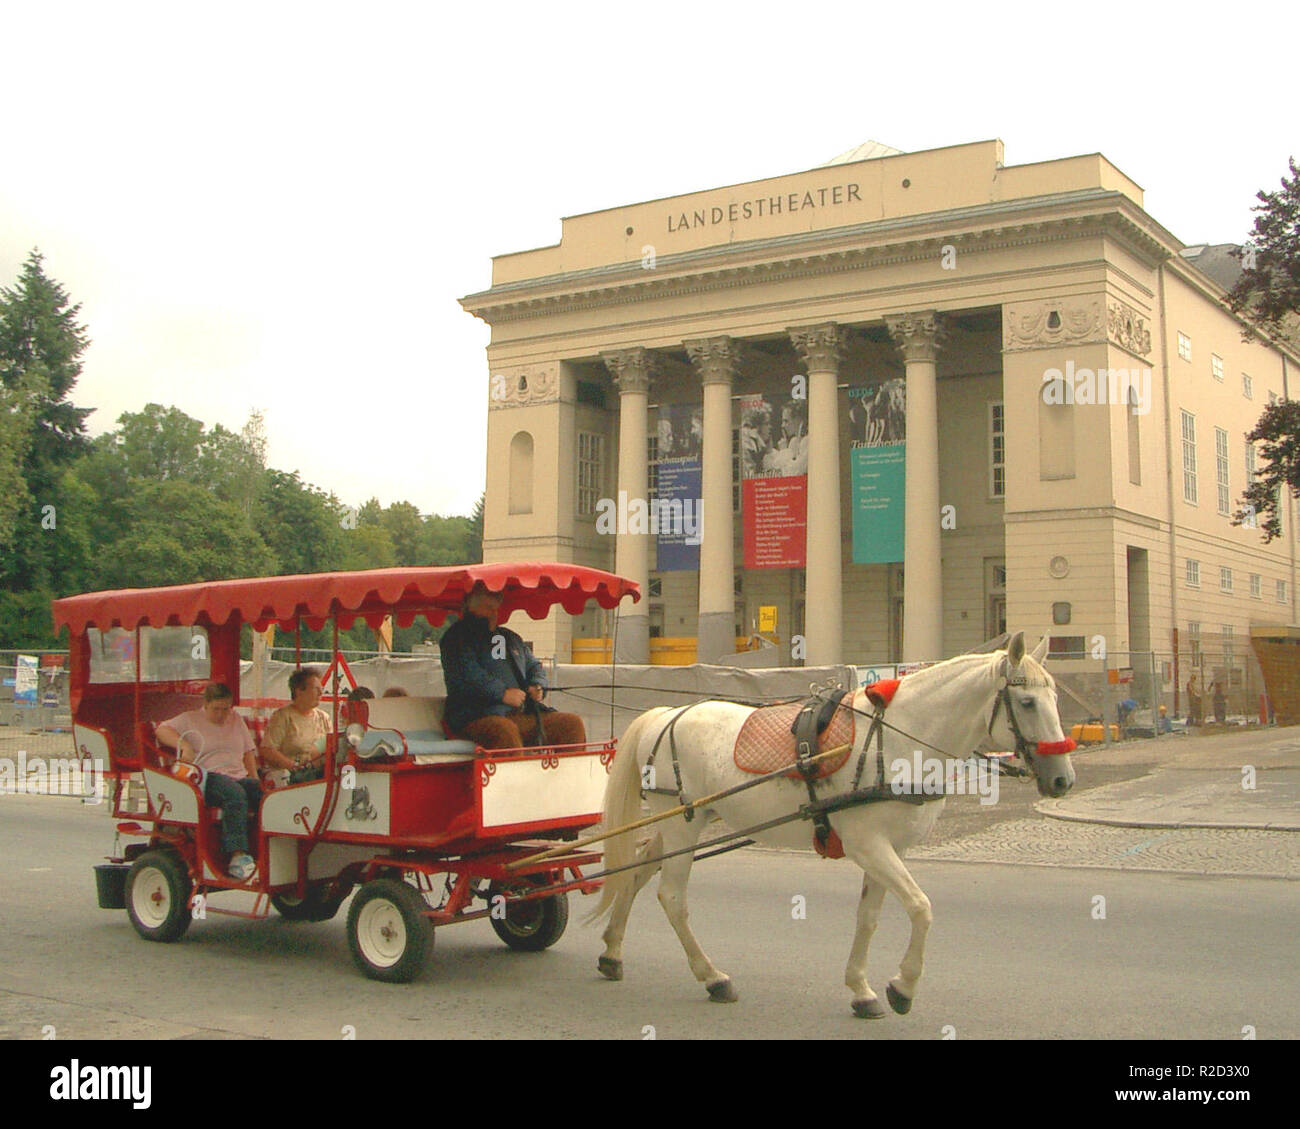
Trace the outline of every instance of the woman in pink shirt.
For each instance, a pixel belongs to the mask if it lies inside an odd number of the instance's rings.
[[[257,812],[262,793],[257,774],[256,746],[243,720],[233,709],[233,693],[224,683],[213,682],[205,689],[203,709],[188,711],[157,726],[158,740],[177,749],[181,760],[196,765],[205,771],[205,802],[221,809],[221,847],[229,856],[228,873],[233,878],[244,882],[252,876],[257,865],[249,853],[247,823],[249,814]]]

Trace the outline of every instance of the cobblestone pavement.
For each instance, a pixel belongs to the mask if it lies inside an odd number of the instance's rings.
[[[1300,838],[1294,832],[1249,830],[1129,828],[1037,818],[1002,821],[975,833],[923,845],[909,852],[906,858],[1045,866],[1064,866],[1127,870],[1170,871],[1206,875],[1237,875],[1300,879]]]

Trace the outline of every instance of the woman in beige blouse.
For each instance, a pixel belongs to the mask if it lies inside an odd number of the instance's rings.
[[[292,703],[276,711],[270,718],[261,752],[263,761],[280,771],[276,784],[314,779],[322,776],[327,737],[333,728],[330,716],[319,707],[322,691],[320,676],[315,671],[303,668],[294,671],[288,680]]]

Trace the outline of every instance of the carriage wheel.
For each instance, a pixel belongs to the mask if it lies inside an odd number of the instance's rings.
[[[132,924],[141,937],[151,941],[169,942],[179,939],[189,927],[192,917],[189,903],[192,884],[184,863],[174,852],[167,850],[150,850],[139,856],[133,863],[126,880],[125,897],[127,912]]]
[[[271,894],[271,901],[280,916],[290,921],[322,922],[332,920],[337,914],[350,890],[331,894],[329,884],[310,887],[302,898],[287,894]]]
[[[423,970],[433,945],[434,931],[426,913],[429,908],[422,895],[410,885],[398,879],[380,878],[365,883],[353,901],[348,916],[348,937],[350,950],[359,969],[369,978],[394,983],[410,982]]]
[[[492,912],[489,916],[494,931],[512,949],[535,952],[547,949],[559,940],[567,928],[569,913],[567,893],[560,893],[550,897],[521,902],[506,902],[503,918]],[[501,894],[508,898],[528,891],[528,883],[502,883],[495,881],[490,884],[488,895],[489,907],[493,906],[493,898]],[[534,886],[547,884],[545,878],[529,879]]]

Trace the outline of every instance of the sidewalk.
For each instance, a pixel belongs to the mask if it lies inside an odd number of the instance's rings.
[[[1053,819],[1130,827],[1238,829],[1282,831],[1300,831],[1300,726],[1200,735],[1173,736],[1088,747],[1074,754],[1076,771],[1089,765],[1157,764],[1151,772],[1142,777],[1038,802],[1035,810]],[[1245,768],[1254,768],[1253,788],[1247,776]]]

